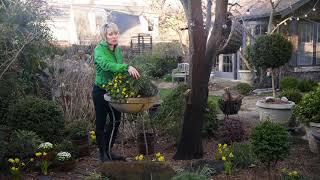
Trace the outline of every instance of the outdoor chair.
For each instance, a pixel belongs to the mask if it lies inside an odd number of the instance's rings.
[[[178,63],[178,67],[177,68],[172,70],[172,84],[174,84],[174,79],[177,78],[184,78],[184,82],[188,81],[187,80],[187,76],[189,75],[189,63]]]

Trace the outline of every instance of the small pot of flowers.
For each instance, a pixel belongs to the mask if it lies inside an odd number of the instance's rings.
[[[149,78],[142,74],[142,76],[137,80],[133,79],[129,74],[123,74],[119,73],[112,80],[102,87],[106,89],[107,93],[105,96],[105,99],[110,102],[111,106],[112,106],[116,109],[121,112],[128,113],[136,113],[141,112],[147,110],[153,106],[153,104],[159,101],[158,91],[157,86],[153,84]]]
[[[62,151],[58,153],[57,152],[56,159],[56,163],[58,167],[61,171],[68,171],[73,169],[74,167],[74,160],[71,155],[71,153],[63,151]]]
[[[52,161],[54,158],[53,144],[49,142],[43,142],[45,143],[41,143],[38,147],[38,151],[42,152],[46,152],[47,153],[47,157],[48,161]]]

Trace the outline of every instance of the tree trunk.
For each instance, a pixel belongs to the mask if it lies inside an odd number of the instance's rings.
[[[273,68],[271,71],[272,80],[272,84],[273,96],[274,99],[276,96],[275,83],[275,71]]]
[[[211,33],[207,46],[206,44],[205,31],[203,27],[203,19],[201,7],[201,0],[189,0],[189,11],[191,16],[191,20],[189,26],[190,32],[189,34],[190,44],[195,48],[191,49],[192,67],[191,90],[187,95],[186,100],[186,105],[184,115],[184,120],[181,138],[174,159],[178,160],[197,159],[202,157],[203,153],[201,134],[201,131],[203,123],[205,109],[207,105],[208,93],[208,84],[214,58],[218,53],[219,45],[222,39],[222,26],[225,21],[225,16],[227,9],[228,0],[216,0],[216,13],[215,26],[212,34]]]

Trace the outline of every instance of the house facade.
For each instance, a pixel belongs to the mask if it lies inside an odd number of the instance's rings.
[[[100,26],[107,22],[113,22],[117,24],[119,28],[120,34],[119,44],[127,46],[130,45],[131,36],[135,36],[140,33],[144,33],[149,34],[155,38],[158,36],[158,21],[159,17],[148,9],[144,0],[116,0],[118,1],[110,0],[46,0],[52,7],[58,11],[57,15],[54,16],[52,20],[48,22],[53,33],[54,38],[58,43],[67,45],[76,44],[89,44],[99,39]]]
[[[283,23],[275,31],[281,33],[285,36],[293,43],[293,53],[290,62],[281,69],[281,76],[288,75],[308,79],[320,80],[320,2],[317,0],[296,0],[286,1],[282,0],[276,9],[276,12],[274,16],[274,24]],[[234,13],[243,20],[243,23],[252,36],[258,37],[267,33],[268,24],[271,8],[269,1],[253,2],[244,0],[241,9]],[[216,76],[233,79],[240,79],[239,71],[247,69],[240,57],[239,53],[234,54],[224,54],[219,56],[216,65]],[[243,37],[243,43],[245,46],[253,42],[249,35],[246,32]]]

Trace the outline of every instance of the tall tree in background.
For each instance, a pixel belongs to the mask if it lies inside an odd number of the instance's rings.
[[[189,38],[189,51],[192,65],[191,72],[191,90],[186,93],[186,103],[184,115],[184,120],[181,138],[174,159],[179,160],[196,159],[202,157],[203,153],[201,134],[201,129],[203,124],[204,112],[207,104],[208,96],[208,84],[211,70],[215,60],[215,58],[219,53],[219,46],[222,42],[223,38],[222,33],[226,20],[228,0],[216,0],[215,9],[215,19],[213,28],[211,32],[207,34],[211,26],[208,23],[205,30],[203,15],[202,13],[201,0],[181,0],[182,5],[183,5],[188,22]],[[211,3],[207,3],[210,9],[206,12],[211,12]],[[211,17],[211,13],[206,14]]]

